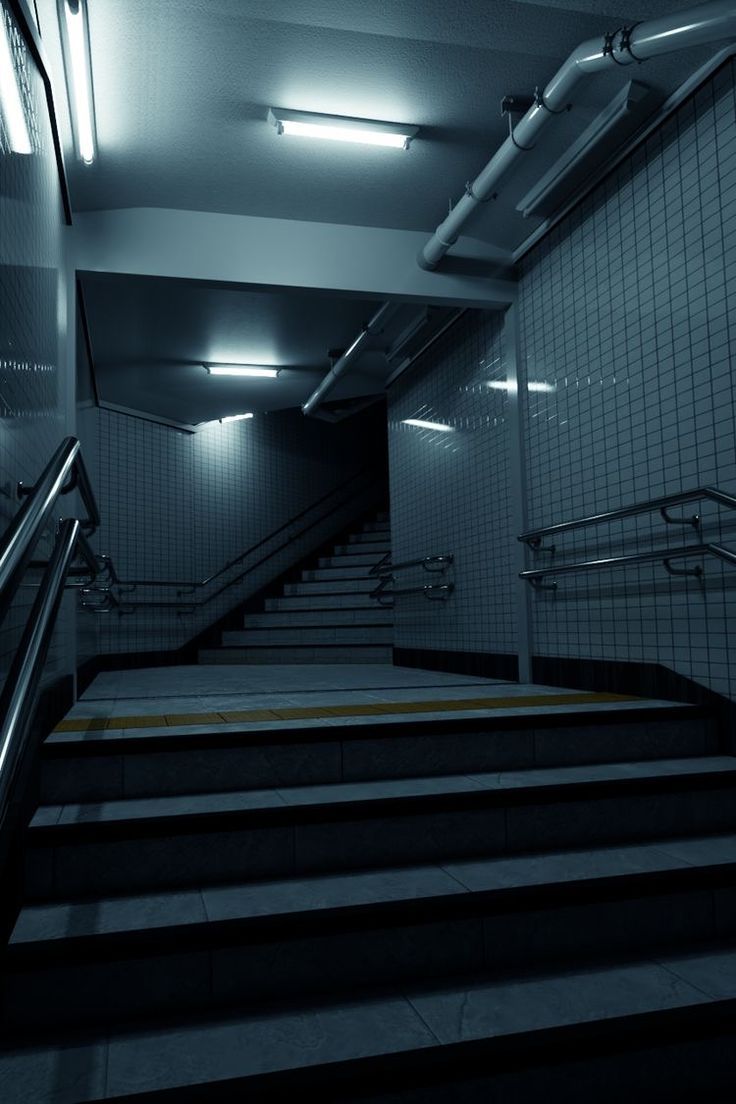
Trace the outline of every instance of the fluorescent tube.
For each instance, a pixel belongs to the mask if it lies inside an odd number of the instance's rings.
[[[272,108],[268,113],[268,121],[275,126],[279,134],[288,134],[312,138],[389,147],[400,149],[408,149],[411,141],[417,134],[418,128],[413,126],[338,116],[334,116]]]
[[[16,73],[11,46],[9,17],[0,7],[0,104],[10,147],[13,152],[20,154],[32,154],[31,139],[27,124],[21,93]]]
[[[258,378],[277,378],[279,374],[279,369],[271,367],[255,365],[223,364],[204,364],[204,368],[210,375],[243,377]]]
[[[430,430],[445,432],[450,432],[454,431],[454,427],[445,424],[432,422],[419,419],[403,419],[401,423],[408,425]]]
[[[87,24],[84,0],[64,0],[64,9],[67,49],[67,81],[72,86],[68,89],[79,156],[87,164],[93,163],[95,156],[95,140],[94,111]]]
[[[218,420],[222,423],[251,419],[255,416],[253,413],[247,412],[249,413],[243,413],[230,416],[226,416]]]

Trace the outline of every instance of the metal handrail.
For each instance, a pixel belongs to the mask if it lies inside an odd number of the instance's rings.
[[[99,511],[81,455],[79,439],[68,437],[62,441],[36,483],[31,488],[19,483],[18,491],[25,501],[14,517],[0,541],[0,622],[3,619],[20,585],[21,578],[30,561],[35,546],[42,532],[52,515],[57,497],[79,487],[88,517],[79,524],[85,532],[92,533],[100,523]]]
[[[0,825],[4,820],[9,802],[11,788],[35,705],[35,698],[51,640],[69,568],[77,552],[82,524],[76,519],[67,519],[61,523],[53,552],[0,696]]]
[[[421,565],[425,570],[443,572],[454,562],[454,554],[444,554],[424,557],[412,560],[395,563],[390,563],[390,553],[387,553],[381,560],[370,569],[369,575],[382,578],[386,575],[391,575],[395,572]],[[429,566],[435,564],[442,565],[438,567]]]
[[[121,596],[132,592],[137,586],[176,587],[178,596],[192,593],[206,586],[286,530],[285,539],[276,547],[271,549],[204,598],[181,601],[169,601],[118,599],[110,592],[110,600],[97,606],[86,601],[92,590],[83,593],[83,606],[93,613],[104,613],[116,608],[121,614],[134,613],[137,609],[154,608],[175,610],[190,615],[214,600],[227,590],[240,582],[262,564],[305,534],[351,500],[355,492],[352,488],[356,481],[371,475],[371,468],[364,468],[347,479],[307,507],[294,517],[281,525],[207,579],[195,583],[169,580],[139,580],[128,581],[120,579],[109,556],[104,555],[97,557],[107,571],[109,583],[117,587]],[[341,491],[352,489],[325,512],[321,513],[297,531],[293,531],[294,524]]]
[[[177,588],[182,594],[206,587],[278,535],[298,522],[307,514],[316,509],[330,498],[342,491],[359,479],[370,474],[372,469],[366,467],[357,472],[303,509],[300,513],[289,519],[240,554],[229,561],[214,573],[199,581],[183,580],[141,579],[121,580],[112,568],[114,582],[121,587],[146,587]]]
[[[389,604],[384,600],[388,598],[392,599],[397,596],[413,594],[423,594],[425,598],[432,600],[447,599],[454,590],[454,584],[428,584],[390,590],[386,589],[393,577],[385,577],[368,597],[376,599],[378,603],[385,606]]]
[[[666,522],[670,524],[690,524],[697,528],[700,523],[700,518],[697,514],[690,518],[678,519],[667,517],[667,510],[671,507],[693,501],[707,499],[732,509],[736,509],[736,497],[711,486],[705,486],[674,494],[655,498],[644,502],[602,513],[527,531],[518,536],[518,540],[536,548],[544,537],[597,524],[605,523],[642,514],[659,511]]]
[[[714,544],[709,543],[682,547],[662,549],[592,560],[528,570],[519,573],[519,577],[536,586],[546,577],[653,562],[661,562],[671,575],[702,575],[702,568],[698,567],[691,570],[673,568],[670,564],[672,560],[712,555],[722,561],[736,566],[736,552]],[[556,589],[556,583],[544,584],[545,588]]]

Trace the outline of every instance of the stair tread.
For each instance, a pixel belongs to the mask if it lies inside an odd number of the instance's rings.
[[[512,857],[497,857],[312,876],[240,883],[163,892],[24,906],[18,918],[9,945],[14,948],[65,942],[70,938],[100,937],[233,920],[281,917],[310,912],[412,902],[431,898],[557,886],[578,882],[682,871],[696,866],[702,869],[736,863],[736,834],[697,836],[621,846],[537,853]]]
[[[134,798],[97,802],[39,806],[31,822],[30,830],[56,830],[83,825],[95,825],[229,814],[262,812],[276,809],[297,811],[312,806],[348,808],[358,803],[444,797],[461,794],[503,793],[557,789],[588,783],[621,783],[690,776],[717,777],[736,771],[736,757],[713,756],[695,758],[504,771],[498,772],[344,783],[148,798]]]
[[[72,1042],[68,1036],[25,1047],[6,1043],[0,1053],[0,1089],[5,1104],[35,1100],[92,1100],[252,1077],[394,1055],[417,1056],[455,1044],[517,1038],[528,1042],[552,1028],[574,1030],[596,1023],[614,1030],[618,1021],[677,1010],[712,1008],[736,997],[736,949],[728,943],[699,953],[669,955],[657,961],[643,959],[591,969],[542,974],[502,981],[470,977],[430,988],[408,987],[405,993],[294,1007],[256,1014],[188,1019],[175,1024],[141,1025],[135,1030],[104,1032]]]

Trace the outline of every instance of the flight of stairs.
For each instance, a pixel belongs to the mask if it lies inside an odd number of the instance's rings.
[[[330,723],[323,727],[253,725],[241,732],[188,728],[51,734],[43,746],[43,799],[27,834],[27,899],[5,956],[0,1094],[4,1104],[77,1104],[82,1101],[278,1101],[312,1093],[332,1101],[435,1102],[714,1100],[736,1081],[731,1037],[736,986],[736,759],[719,755],[713,721],[699,708],[642,705],[630,711],[535,710],[525,715]]]
[[[369,571],[390,551],[390,528],[387,514],[379,512],[374,519],[349,534],[346,541],[335,546],[328,555],[319,558],[317,567],[303,570],[300,582],[285,584],[282,596],[266,599],[263,613],[245,615],[243,630],[223,632],[221,647],[201,649],[198,662],[206,664],[273,663],[390,663],[392,659],[393,631],[392,608],[387,604],[380,604],[369,596],[379,582]]]

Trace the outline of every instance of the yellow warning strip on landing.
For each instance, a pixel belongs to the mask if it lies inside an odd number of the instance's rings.
[[[638,701],[638,697],[608,693],[571,693],[563,693],[406,702],[368,703],[228,711],[202,713],[143,716],[117,716],[105,718],[72,718],[64,720],[55,727],[54,732],[78,732],[157,727],[206,725],[324,719],[341,717],[433,713],[580,705]]]

